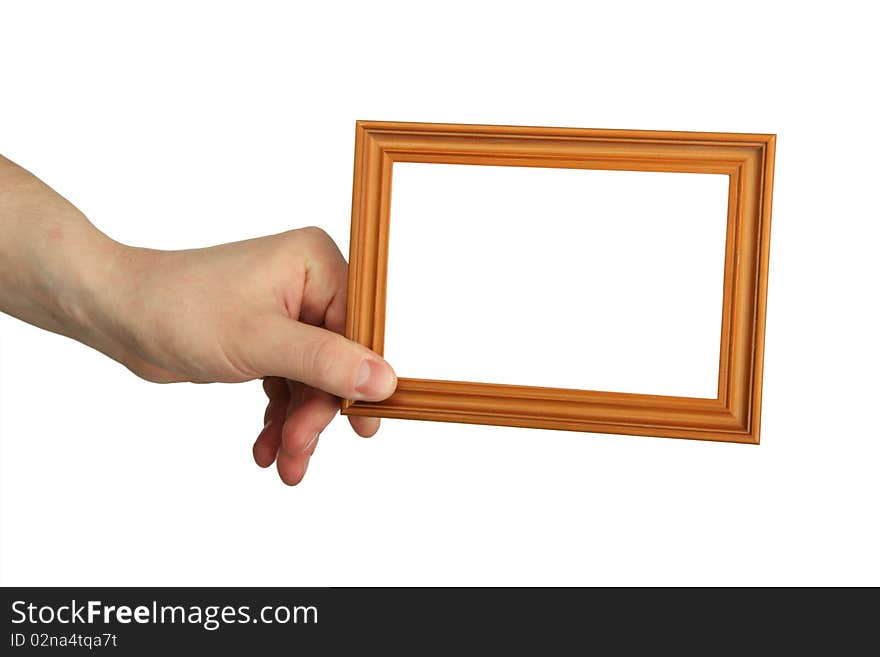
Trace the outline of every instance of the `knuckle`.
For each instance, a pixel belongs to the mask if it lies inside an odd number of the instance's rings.
[[[304,228],[298,229],[299,238],[316,254],[326,263],[334,263],[338,261],[345,261],[336,243],[330,235],[322,228],[315,226],[310,226]]]
[[[309,226],[299,229],[301,235],[317,244],[324,244],[333,243],[333,241],[329,234],[323,229],[317,226]]]

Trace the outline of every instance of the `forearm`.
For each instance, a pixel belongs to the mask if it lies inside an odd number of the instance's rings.
[[[121,361],[122,357],[105,321],[111,312],[113,285],[121,280],[121,270],[129,257],[128,248],[114,241],[99,231],[76,208],[30,173],[0,155],[0,310],[39,327],[76,339],[98,349]]]

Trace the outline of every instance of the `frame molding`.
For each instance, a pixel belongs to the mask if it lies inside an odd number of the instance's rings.
[[[757,444],[759,440],[770,226],[776,135],[760,134],[678,132],[357,121],[356,132],[346,336],[383,355],[392,168],[393,162],[412,162],[724,174],[730,177],[717,398],[709,399],[466,382],[400,378],[396,392],[382,403],[342,400],[342,414],[709,440]]]

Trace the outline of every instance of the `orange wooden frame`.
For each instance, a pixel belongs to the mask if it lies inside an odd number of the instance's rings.
[[[496,384],[401,378],[394,396],[380,403],[342,400],[343,414],[713,440],[747,443],[759,443],[763,356],[775,135],[580,129],[358,121],[356,133],[346,336],[383,354],[392,167],[394,162],[410,162],[725,174],[730,178],[717,398],[707,399]]]

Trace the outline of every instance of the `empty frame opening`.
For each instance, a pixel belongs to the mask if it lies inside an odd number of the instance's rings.
[[[400,376],[406,377],[709,398],[717,393],[729,176],[721,175],[409,163],[393,164],[384,354]]]

